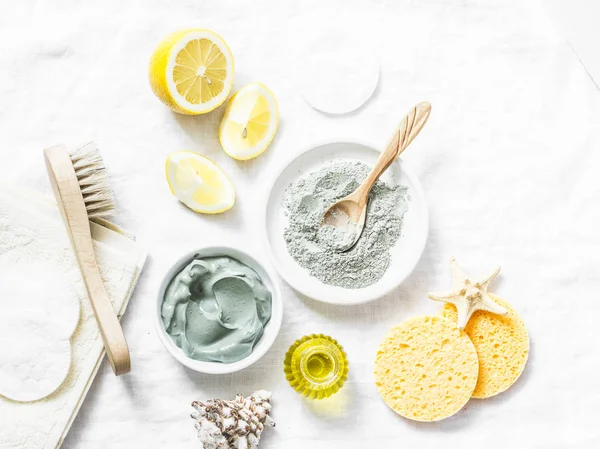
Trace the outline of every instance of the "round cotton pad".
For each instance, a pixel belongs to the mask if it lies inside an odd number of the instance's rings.
[[[51,394],[61,385],[68,374],[71,362],[71,346],[69,340],[61,340],[45,339],[38,335],[31,336],[25,340],[16,337],[17,333],[11,338],[0,337],[0,356],[2,360],[0,364],[0,395],[16,401],[29,402],[41,399]],[[20,328],[17,332],[22,332]]]
[[[510,304],[491,294],[492,299],[507,310],[507,314],[503,316],[484,311],[477,311],[471,317],[464,330],[474,344],[479,360],[479,372],[478,381],[472,396],[476,398],[488,398],[506,390],[516,381],[523,371],[527,361],[529,352],[529,339],[524,323]],[[446,304],[440,314],[456,323],[457,318],[456,307],[451,304]]]
[[[422,316],[409,319],[390,330],[380,345],[375,362],[375,380],[380,395],[388,406],[403,417],[418,421],[436,421],[449,417],[457,412],[464,406],[471,396],[477,382],[478,364],[476,351],[468,336],[452,322],[438,316]]]
[[[40,266],[33,259],[26,264],[15,264],[2,273],[3,277],[0,287],[0,304],[4,312],[0,316],[0,395],[16,401],[27,402],[38,400],[49,395],[59,388],[67,376],[71,365],[71,349],[70,338],[76,329],[79,320],[80,310],[79,299],[72,286],[74,280],[69,273]],[[22,292],[21,296],[15,297],[14,292]],[[25,283],[23,279],[31,279]]]
[[[308,44],[305,53],[302,58],[300,85],[301,92],[306,101],[314,108],[323,112],[333,114],[342,114],[350,112],[360,107],[373,95],[379,80],[379,62],[372,49],[346,33],[338,33]]]

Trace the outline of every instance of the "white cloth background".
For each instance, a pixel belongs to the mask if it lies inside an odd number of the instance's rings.
[[[600,352],[598,348],[600,216],[599,144],[600,94],[537,1],[482,0],[377,0],[133,1],[4,1],[0,6],[0,177],[50,193],[40,150],[59,141],[71,144],[97,139],[113,182],[120,212],[116,220],[150,247],[150,259],[123,322],[132,352],[133,373],[116,379],[105,362],[63,447],[68,449],[197,448],[189,404],[192,400],[235,395],[263,388],[273,390],[276,428],[267,432],[261,447],[295,449],[403,447],[591,448],[600,441],[597,413],[600,406]],[[261,257],[261,209],[270,180],[288,159],[316,141],[329,138],[370,139],[383,144],[408,107],[421,100],[429,100],[434,108],[429,124],[407,153],[422,182],[431,208],[430,236],[425,252],[413,275],[397,291],[374,303],[353,307],[326,306],[301,297],[284,285],[284,326],[272,350],[257,365],[233,375],[207,376],[185,370],[161,347],[152,325],[156,291],[169,264],[190,249],[219,242],[240,243]],[[426,299],[426,292],[450,286],[448,259],[454,254],[468,274],[485,274],[498,263],[504,270],[491,290],[511,302],[524,318],[532,339],[531,359],[522,378],[509,392],[488,401],[473,400],[457,416],[436,424],[416,424],[396,416],[380,401],[373,383],[372,364],[379,341],[391,325],[417,314],[436,313],[440,305]],[[270,150],[255,161],[237,163],[220,150],[216,129],[223,109],[202,117],[175,116],[154,98],[148,86],[146,69],[154,45],[168,33],[188,25],[214,29],[226,39],[235,55],[235,89],[256,79],[270,86],[279,100],[282,124]],[[303,75],[301,55],[305,41],[333,29],[363,36],[382,61],[381,81],[374,98],[356,113],[341,117],[326,116],[309,108],[295,86]],[[283,353],[296,338],[313,331],[331,334],[345,346],[351,365],[350,381],[341,393],[326,403],[307,403],[287,386],[282,370]],[[227,171],[238,189],[236,208],[219,216],[199,216],[184,208],[171,196],[164,177],[164,160],[170,152],[186,148],[210,156]]]

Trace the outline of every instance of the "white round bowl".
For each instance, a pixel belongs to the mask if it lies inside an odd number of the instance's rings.
[[[313,146],[289,162],[276,178],[268,195],[264,218],[266,245],[274,265],[279,273],[290,286],[306,296],[322,302],[345,305],[363,303],[382,297],[400,285],[412,271],[417,263],[424,249],[428,234],[428,212],[425,195],[418,179],[410,170],[405,161],[398,159],[391,165],[381,178],[385,183],[406,185],[409,189],[409,207],[404,217],[402,235],[390,250],[391,256],[390,265],[381,279],[368,287],[357,289],[349,289],[325,284],[311,275],[294,260],[289,253],[283,235],[289,219],[284,214],[282,200],[286,189],[290,183],[319,169],[327,162],[342,160],[357,160],[373,166],[380,154],[374,146],[364,143],[354,142],[334,141]]]
[[[164,346],[175,359],[185,366],[197,372],[211,374],[221,374],[232,373],[244,369],[259,360],[270,348],[274,342],[280,330],[282,319],[282,296],[273,271],[242,250],[226,246],[212,246],[193,251],[180,258],[167,272],[162,282],[157,296],[156,309],[154,315],[154,322],[158,336]],[[173,277],[189,264],[196,255],[202,257],[229,256],[238,260],[256,271],[272,295],[272,311],[271,318],[265,327],[263,335],[254,348],[251,354],[242,360],[231,363],[210,362],[198,361],[187,356],[173,341],[164,328],[161,316],[161,309],[165,291]]]

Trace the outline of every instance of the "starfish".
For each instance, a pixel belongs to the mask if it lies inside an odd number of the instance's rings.
[[[502,307],[492,300],[487,291],[489,284],[496,278],[500,271],[500,266],[489,276],[478,282],[474,282],[467,278],[459,266],[454,256],[450,261],[453,283],[452,292],[448,293],[429,293],[429,298],[433,300],[445,302],[456,305],[458,315],[458,327],[463,330],[467,323],[474,312],[478,310],[485,310],[496,314],[503,315],[507,313],[506,309]]]

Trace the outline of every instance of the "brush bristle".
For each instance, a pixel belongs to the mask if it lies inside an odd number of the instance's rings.
[[[97,146],[93,141],[78,149],[70,155],[77,178],[81,189],[88,214],[90,218],[111,215],[115,209],[115,204],[112,190],[110,189],[104,163]]]

